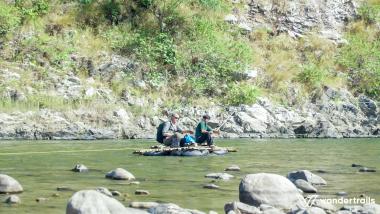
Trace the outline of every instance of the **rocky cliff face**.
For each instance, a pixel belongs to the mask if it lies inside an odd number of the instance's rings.
[[[244,137],[259,138],[291,138],[300,137],[323,138],[329,137],[333,138],[352,137],[380,137],[380,113],[376,102],[364,96],[356,98],[346,91],[337,91],[327,87],[322,97],[317,103],[307,103],[303,107],[296,109],[275,105],[265,98],[259,99],[257,103],[250,106],[230,107],[226,108],[218,106],[211,107],[207,109],[191,108],[184,108],[178,111],[181,116],[180,124],[187,129],[194,129],[203,114],[208,113],[212,118],[210,125],[215,128],[221,126],[221,137],[232,138]],[[155,138],[156,128],[160,122],[167,120],[164,115],[148,116],[136,116],[121,108],[100,113],[87,109],[81,109],[65,113],[48,110],[41,110],[36,112],[14,113],[8,114],[0,113],[0,139],[106,139]],[[150,108],[148,105],[141,108]]]
[[[243,29],[250,30],[260,28],[268,29],[277,34],[285,32],[294,37],[300,37],[312,30],[319,32],[320,35],[324,37],[340,43],[345,43],[346,41],[342,39],[341,34],[342,30],[349,21],[354,19],[357,15],[359,5],[360,1],[346,0],[314,0],[310,1],[296,0],[287,1],[283,0],[252,0],[247,1],[248,5],[244,11],[235,10],[228,16],[226,21],[231,21],[236,23]]]

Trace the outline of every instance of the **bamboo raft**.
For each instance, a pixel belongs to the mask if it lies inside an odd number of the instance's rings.
[[[139,150],[134,151],[133,154],[135,154],[147,156],[170,156],[168,155],[175,156],[201,156],[209,154],[213,154],[220,155],[225,154],[229,152],[237,152],[237,149],[230,147],[210,147],[206,146],[186,147],[174,147],[176,148],[168,147],[158,146],[154,146],[149,149],[145,149]]]

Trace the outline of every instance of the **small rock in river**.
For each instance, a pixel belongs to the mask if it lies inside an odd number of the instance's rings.
[[[203,186],[203,188],[210,189],[219,189],[220,187],[214,184],[207,184]]]
[[[234,176],[227,173],[211,173],[209,174],[208,174],[204,177],[209,178],[211,178],[223,180],[229,180],[233,178],[234,178]]]
[[[45,202],[49,199],[42,197],[40,197],[36,199],[36,202],[42,203],[40,202]]]
[[[341,191],[342,192],[337,192],[336,195],[339,196],[346,196],[349,194],[347,192]]]
[[[356,164],[354,163],[350,166],[355,167],[364,167],[362,165]]]
[[[69,187],[63,186],[61,187],[57,187],[57,191],[75,191]]]
[[[149,191],[145,190],[136,190],[135,193],[137,195],[150,195]]]
[[[121,180],[133,180],[136,178],[131,173],[126,170],[122,168],[116,168],[116,169],[111,171],[107,173],[105,177],[110,179]]]
[[[88,172],[89,171],[87,167],[85,165],[81,164],[76,164],[78,165],[75,165],[73,169],[72,170],[72,171],[77,172]]]
[[[233,165],[229,166],[229,167],[224,170],[226,171],[240,171],[240,167],[236,165]]]
[[[13,204],[17,204],[21,203],[21,202],[20,198],[16,195],[10,195],[5,201],[6,203]]]
[[[359,172],[376,172],[376,170],[375,169],[371,169],[366,167],[363,167],[359,169]]]

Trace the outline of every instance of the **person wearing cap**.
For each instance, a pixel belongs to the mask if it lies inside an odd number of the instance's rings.
[[[213,139],[211,135],[214,132],[212,128],[207,125],[207,123],[210,119],[210,116],[206,114],[206,115],[203,116],[202,119],[197,126],[196,129],[195,135],[196,141],[199,144],[203,144],[201,143],[207,142],[208,147],[209,146],[213,146]]]
[[[194,132],[189,130],[184,130],[178,125],[179,115],[176,113],[172,113],[170,117],[170,121],[167,121],[164,125],[162,130],[163,142],[164,145],[174,147],[178,147],[180,146],[180,142],[183,138],[183,134],[188,133],[192,134]]]

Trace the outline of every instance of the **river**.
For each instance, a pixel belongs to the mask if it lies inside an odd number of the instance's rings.
[[[245,174],[265,172],[285,175],[291,171],[299,169],[307,169],[323,177],[328,184],[322,187],[318,187],[319,195],[326,197],[338,197],[334,194],[343,190],[348,193],[347,198],[354,197],[364,194],[380,203],[380,173],[359,173],[358,169],[350,166],[354,163],[380,169],[380,139],[240,139],[238,140],[217,140],[218,146],[228,146],[237,148],[238,152],[220,156],[196,157],[145,157],[132,154],[133,150],[144,148],[154,145],[154,141],[133,140],[107,141],[0,141],[0,173],[8,174],[18,180],[24,188],[24,192],[20,194],[21,204],[13,206],[4,203],[0,203],[0,213],[64,213],[67,202],[73,192],[69,191],[58,192],[55,188],[65,186],[74,190],[91,189],[101,186],[121,192],[123,196],[117,198],[127,206],[130,201],[154,201],[175,203],[185,208],[196,209],[207,212],[213,210],[223,214],[223,207],[226,202],[238,200],[238,188],[240,180]],[[221,188],[217,190],[203,189],[203,185],[213,181],[203,176],[212,172],[223,172],[225,168],[234,164],[241,166],[241,172],[229,172],[236,177],[229,181],[215,181]],[[140,184],[130,184],[126,181],[116,181],[103,178],[107,172],[118,167],[126,169],[135,175]],[[87,173],[75,173],[69,170],[77,163],[82,163],[91,170]],[[151,194],[147,196],[138,196],[133,194],[136,189],[148,190]],[[40,197],[48,198],[43,202],[35,202]],[[5,201],[6,195],[0,195],[1,202]],[[318,173],[317,170],[324,170],[326,173]]]

